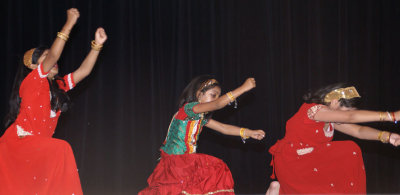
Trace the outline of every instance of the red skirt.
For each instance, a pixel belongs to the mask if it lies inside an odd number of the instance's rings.
[[[151,175],[148,179],[149,186],[141,191],[138,195],[155,194],[205,194],[209,193],[218,194],[234,194],[233,188],[234,184],[230,170],[222,160],[205,154],[194,154],[172,155],[168,155],[162,151],[162,158]]]
[[[71,195],[71,194],[78,195],[83,194],[77,169],[73,153],[69,144],[62,140],[49,137],[37,136],[27,136],[23,138],[17,138],[16,133],[15,126],[11,126],[0,139],[0,194],[10,194],[14,195],[31,194],[55,194],[62,195],[66,194]]]
[[[299,155],[296,151],[296,143],[281,141],[277,141],[279,142],[270,148],[270,153],[273,154],[273,162],[276,176],[280,184],[280,194],[346,194],[366,194],[366,179],[361,150],[358,145],[351,141],[337,141],[329,142],[315,146],[313,151],[303,155]]]

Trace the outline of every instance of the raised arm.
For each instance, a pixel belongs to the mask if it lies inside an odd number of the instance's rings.
[[[93,43],[92,41],[92,47],[90,51],[80,66],[73,74],[73,79],[75,84],[79,83],[82,80],[90,74],[95,64],[102,46],[107,39],[106,31],[102,28],[98,28],[95,33],[95,39]]]
[[[369,140],[376,140],[384,142],[384,143],[389,142],[393,145],[396,146],[400,145],[400,135],[396,134],[397,133],[392,133],[385,131],[381,131],[370,127],[357,125],[355,124],[335,124],[335,129],[341,132],[360,139]]]
[[[237,136],[250,137],[254,139],[260,140],[264,138],[265,134],[266,133],[262,130],[253,130],[245,128],[243,128],[242,136],[240,132],[242,128],[232,125],[222,123],[212,119],[210,119],[208,123],[205,126],[209,128],[219,132],[223,134],[228,135]]]
[[[216,100],[211,102],[205,103],[201,103],[193,107],[193,111],[196,113],[201,113],[213,111],[221,109],[227,105],[235,99],[244,93],[256,87],[256,83],[254,78],[248,78],[241,86],[232,91],[227,93],[228,94],[223,95]]]
[[[392,112],[380,112],[376,111],[358,110],[347,110],[349,111],[335,110],[329,109],[329,108],[325,106],[322,108],[315,114],[313,119],[317,121],[329,122],[348,123],[360,123],[364,122],[385,121],[391,121],[398,120],[400,117],[400,111],[398,111],[394,112],[394,118]]]
[[[57,37],[54,41],[46,57],[43,62],[43,68],[44,72],[46,72],[50,71],[57,62],[64,48],[65,44],[65,43],[69,37],[70,32],[75,24],[80,15],[79,12],[76,8],[72,8],[67,10],[67,20],[65,24],[61,30],[57,35]]]

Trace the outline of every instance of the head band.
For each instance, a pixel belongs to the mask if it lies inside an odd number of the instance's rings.
[[[214,84],[218,84],[218,81],[214,79],[210,79],[206,81],[201,85],[201,86],[199,90],[200,91],[201,91],[207,87]]]
[[[32,57],[34,52],[36,48],[33,48],[31,49],[26,52],[25,53],[23,59],[24,65],[28,67],[32,64]]]
[[[361,97],[358,93],[355,87],[354,86],[350,86],[352,87],[342,88],[336,89],[327,94],[324,99],[324,102],[328,103],[335,99],[339,100],[343,98],[344,99],[349,99],[357,97]]]

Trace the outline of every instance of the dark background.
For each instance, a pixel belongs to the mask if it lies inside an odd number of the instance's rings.
[[[374,110],[400,110],[399,97],[400,70],[399,66],[400,0],[326,0],[322,1],[308,0],[176,0],[56,0],[37,1],[19,0],[2,0],[1,8],[0,118],[4,118],[8,108],[8,102],[15,73],[25,51],[41,44],[50,45],[65,22],[67,8],[78,7],[81,16],[71,35],[59,63],[62,75],[78,68],[90,48],[90,43],[98,26],[104,27],[109,38],[91,75],[70,92],[74,106],[60,118],[55,137],[67,140],[74,150],[84,192],[88,194],[133,194],[145,187],[147,178],[153,170],[159,157],[159,148],[165,137],[170,120],[175,111],[179,95],[191,78],[201,74],[212,74],[223,84],[223,92],[230,91],[241,84],[248,77],[256,77],[257,88],[239,98],[239,109],[228,107],[215,113],[214,118],[220,121],[254,129],[264,129],[267,137],[261,141],[252,140],[243,144],[239,137],[230,137],[205,129],[200,137],[199,151],[223,159],[231,170],[235,183],[235,192],[239,194],[265,193],[270,181],[271,169],[268,148],[284,135],[285,121],[293,115],[302,103],[302,95],[310,89],[337,82],[349,82],[355,85],[363,98],[362,108]],[[400,149],[374,141],[357,141],[363,151],[369,193],[400,193]],[[374,123],[368,125],[399,133],[399,125]],[[337,132],[336,139],[351,139]],[[1,127],[0,134],[5,131]]]

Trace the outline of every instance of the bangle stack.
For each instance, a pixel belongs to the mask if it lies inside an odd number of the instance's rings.
[[[58,32],[57,35],[57,37],[65,41],[67,41],[69,39],[69,35],[66,34],[61,32]]]
[[[378,135],[378,140],[379,140],[383,143],[388,143],[390,139],[391,133],[390,133],[386,131],[381,131]],[[387,134],[386,138],[382,135],[385,133]]]
[[[235,97],[233,95],[231,91],[227,93],[226,94],[230,101],[228,105],[231,105],[233,101],[235,103],[234,106],[235,110],[237,107],[237,101]]]
[[[244,144],[246,142],[244,141],[250,137],[248,136],[246,136],[245,133],[246,128],[240,128],[240,136]]]
[[[98,44],[94,41],[96,40],[92,40],[91,44],[91,48],[94,50],[99,51],[102,49],[103,45],[104,44]]]

